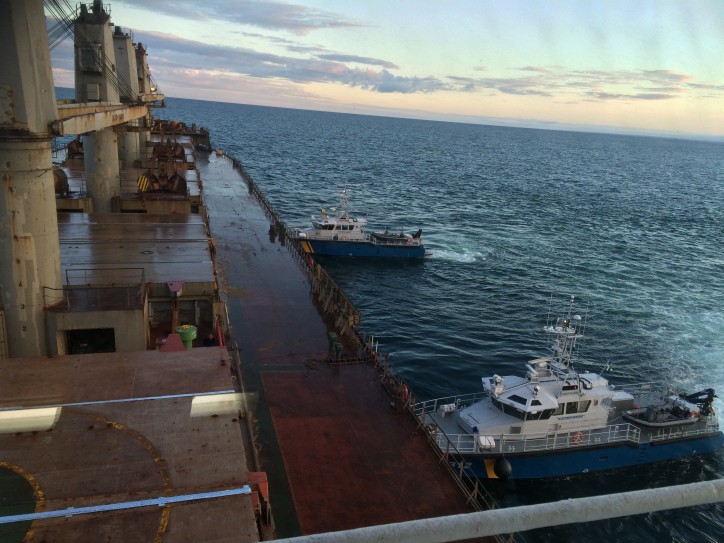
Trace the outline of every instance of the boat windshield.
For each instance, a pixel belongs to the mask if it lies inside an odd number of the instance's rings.
[[[582,401],[576,401],[570,402],[560,403],[558,407],[553,414],[556,415],[571,414],[582,413],[587,411],[590,405],[591,401],[589,400],[584,400]]]
[[[335,229],[334,224],[330,224],[326,223],[317,222],[313,224],[317,229],[324,230],[333,230]]]
[[[515,417],[521,420],[544,420],[548,419],[553,415],[555,410],[553,409],[534,410],[529,412],[523,410],[502,402],[495,398],[492,398],[492,404],[504,413]]]

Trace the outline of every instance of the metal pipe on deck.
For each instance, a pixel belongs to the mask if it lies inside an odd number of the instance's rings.
[[[545,527],[587,522],[720,502],[724,501],[724,479],[676,486],[575,499],[535,505],[515,507],[391,524],[277,540],[277,543],[366,543],[370,541],[381,543],[438,543],[520,532]]]

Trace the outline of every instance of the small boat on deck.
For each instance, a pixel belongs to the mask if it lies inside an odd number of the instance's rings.
[[[341,201],[339,208],[331,210],[336,214],[330,215],[323,208],[319,217],[311,216],[312,226],[298,231],[297,237],[303,250],[308,254],[347,257],[383,257],[406,258],[421,258],[425,256],[425,249],[420,228],[415,234],[385,231],[368,233],[366,230],[367,219],[350,215],[348,210],[349,202],[349,190],[344,190],[340,193]]]
[[[711,387],[692,394],[678,393],[672,386],[647,383],[617,388],[602,375],[611,365],[598,372],[576,372],[577,343],[583,336],[583,318],[573,312],[573,296],[567,314],[544,327],[544,331],[553,336],[552,354],[525,362],[523,376],[494,376],[481,379],[483,392],[422,402],[415,404],[415,414],[441,452],[455,469],[477,478],[538,478],[567,476],[679,459],[723,450],[724,440],[713,405],[715,394]]]
[[[714,395],[713,389],[707,389],[704,391],[687,396],[671,396],[662,398],[662,402],[622,412],[623,418],[637,424],[654,428],[660,428],[693,424],[699,421],[702,415],[701,406],[705,407],[704,417],[709,415],[707,406],[712,406]]]

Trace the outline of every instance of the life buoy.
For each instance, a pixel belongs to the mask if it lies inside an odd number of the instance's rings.
[[[584,438],[584,437],[583,433],[579,431],[572,435],[572,443],[577,445],[582,443]]]
[[[345,235],[341,236],[341,240],[346,241],[348,239],[347,236],[343,236]]]

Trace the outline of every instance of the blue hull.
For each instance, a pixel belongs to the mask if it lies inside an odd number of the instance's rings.
[[[638,446],[622,445],[591,447],[553,451],[545,453],[515,454],[504,456],[510,467],[510,473],[506,478],[517,479],[531,479],[570,476],[674,460],[720,451],[724,445],[724,434],[720,434],[654,444],[649,443]],[[495,472],[495,465],[501,456],[465,455],[465,472],[470,476],[483,479],[500,477]],[[459,469],[459,465],[455,462],[455,468]]]
[[[309,254],[344,257],[373,257],[396,258],[421,258],[425,256],[425,250],[424,246],[416,245],[386,245],[363,242],[312,240],[306,239],[300,241],[303,250]]]

